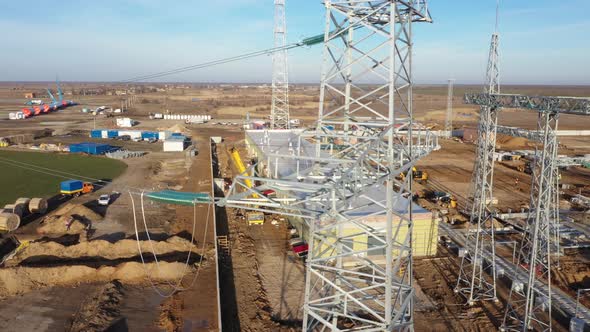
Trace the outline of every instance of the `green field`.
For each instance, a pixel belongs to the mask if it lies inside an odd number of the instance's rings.
[[[125,171],[127,165],[122,161],[100,157],[93,157],[82,155],[49,153],[33,152],[21,152],[0,150],[0,208],[6,204],[10,204],[20,197],[51,197],[59,192],[59,182],[69,179],[77,179],[92,182],[90,179],[78,178],[74,175],[97,179],[114,179]],[[74,174],[69,175],[64,173]]]

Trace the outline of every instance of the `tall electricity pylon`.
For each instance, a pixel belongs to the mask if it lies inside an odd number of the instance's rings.
[[[551,279],[551,250],[553,238],[551,226],[555,221],[555,197],[557,158],[558,145],[556,135],[558,114],[562,113],[582,115],[590,115],[590,98],[566,97],[553,97],[491,94],[465,95],[465,103],[489,107],[493,109],[500,109],[504,107],[528,109],[539,112],[537,124],[539,139],[542,144],[537,147],[533,170],[530,209],[517,261],[511,274],[512,285],[501,330],[508,331],[551,331],[551,312],[552,302]]]
[[[502,328],[508,331],[522,331],[533,328],[537,331],[551,331],[551,261],[552,233],[555,214],[555,182],[557,151],[557,141],[555,133],[557,129],[557,112],[547,111],[538,114],[538,128],[542,134],[542,146],[535,156],[532,179],[530,211],[527,220],[527,225],[522,241],[517,263],[525,266],[528,273],[528,280],[513,280],[509,299]],[[547,280],[548,292],[538,286],[536,279]]]
[[[236,177],[228,196],[220,204],[275,213],[305,221],[307,228],[303,232],[310,245],[307,259],[303,331],[413,331],[412,237],[411,170],[416,161],[439,147],[435,136],[425,130],[414,128],[412,100],[413,23],[431,21],[426,2],[422,0],[325,0],[326,14],[320,104],[316,129],[290,138],[288,148],[274,148],[271,142],[261,142],[262,148],[269,155],[263,161],[266,173],[274,177],[252,177],[245,172]],[[267,197],[261,193],[272,188],[277,197]]]
[[[287,49],[282,49],[273,53],[272,58],[273,63],[272,92],[271,119],[271,129],[290,129],[289,100]],[[274,48],[284,48],[286,45],[286,21],[285,0],[274,0]]]
[[[445,127],[444,129],[447,134],[447,138],[451,138],[452,137],[453,125],[453,91],[454,79],[449,79],[448,84],[447,110],[446,116]]]
[[[493,155],[495,151],[497,120],[500,109],[487,106],[480,106],[480,114],[476,155],[470,192],[470,221],[469,228],[475,227],[475,232],[468,231],[465,251],[461,263],[457,285],[455,291],[462,294],[470,305],[477,301],[497,300],[496,285],[496,271],[493,215],[491,206],[493,199],[493,176],[494,162]],[[496,10],[496,30],[492,35],[487,67],[484,93],[491,94],[496,94],[500,92],[499,57],[498,49],[499,45],[498,22],[498,10]],[[491,257],[485,257],[484,252],[491,252]],[[490,273],[490,278],[486,278],[486,273]]]
[[[358,161],[338,176],[346,179],[342,186],[331,193],[333,206],[311,225],[310,253],[308,258],[304,312],[304,330],[309,331],[376,331],[413,330],[412,246],[411,241],[412,227],[411,202],[405,198],[411,196],[411,174],[403,180],[396,179],[403,170],[409,171],[418,158],[428,152],[429,146],[424,151],[417,143],[418,131],[413,136],[412,79],[413,22],[431,22],[425,1],[382,1],[366,0],[328,1],[326,5],[326,22],[324,56],[321,84],[319,114],[316,132],[318,140],[325,143],[340,139],[345,149],[332,155],[342,160]],[[362,212],[364,203],[377,208],[368,214]],[[383,191],[383,196],[370,198],[370,192],[377,189]],[[359,237],[374,245],[354,245]],[[377,225],[370,222],[376,218],[384,218],[385,224]],[[321,145],[317,145],[316,158],[322,157]]]

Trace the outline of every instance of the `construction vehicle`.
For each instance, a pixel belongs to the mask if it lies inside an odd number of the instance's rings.
[[[301,238],[297,237],[292,239],[289,242],[291,246],[294,253],[300,258],[304,258],[307,256],[309,247],[307,243]]]
[[[412,168],[412,176],[415,181],[419,183],[425,183],[428,181],[428,177],[429,177],[428,173],[425,171],[418,170],[414,165]],[[404,181],[407,174],[407,172],[402,172],[400,175],[401,180]]]
[[[90,193],[94,191],[94,187],[92,183],[80,181],[81,180],[69,180],[61,182],[60,187],[60,193],[63,195],[72,196],[76,197],[82,194]]]
[[[237,169],[240,174],[244,174],[246,172],[246,168],[243,162],[237,149],[232,147],[229,151],[233,162]],[[245,179],[244,181],[248,188],[252,188],[252,181],[249,179]]]
[[[508,168],[512,169],[516,171],[521,172],[528,174],[532,174],[531,162],[529,161],[517,160],[511,160],[509,161],[504,161],[500,162],[500,164]]]
[[[246,219],[248,223],[249,227],[251,225],[263,225],[265,217],[264,218],[264,213],[260,212],[249,212],[247,213],[246,214]]]

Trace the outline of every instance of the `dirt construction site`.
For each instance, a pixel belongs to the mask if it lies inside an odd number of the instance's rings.
[[[40,84],[0,84],[0,135],[11,143],[0,151],[13,154],[0,156],[2,172],[21,174],[30,187],[43,185],[38,194],[48,203],[42,212],[22,212],[18,229],[2,234],[0,241],[0,330],[5,331],[279,331],[300,331],[303,324],[307,268],[305,256],[295,250],[293,239],[305,233],[289,218],[278,213],[263,213],[255,223],[248,209],[202,203],[178,204],[149,196],[162,191],[200,193],[219,199],[230,195],[233,180],[244,172],[235,158],[236,152],[247,167],[257,162],[244,127],[247,112],[250,120],[268,121],[269,91],[258,87],[179,85],[140,85],[135,88],[134,101],[123,114],[111,112],[130,96],[116,96],[107,92],[124,89],[118,85],[64,84],[79,105],[56,112],[15,122],[6,115],[21,104],[23,91],[42,89]],[[459,96],[478,87],[460,86],[455,97],[454,129],[461,133],[452,138],[439,140],[440,148],[418,162],[415,170],[427,173],[427,178],[415,180],[412,192],[416,204],[437,219],[438,231],[430,239],[436,248],[414,258],[412,272],[414,292],[414,329],[418,331],[491,331],[501,327],[511,282],[506,276],[497,277],[497,301],[478,302],[470,307],[463,296],[454,291],[459,275],[461,238],[469,233],[468,203],[477,142],[470,134],[477,127],[478,107],[463,104]],[[589,208],[575,197],[590,197],[590,170],[582,165],[560,168],[560,208],[567,221],[581,236],[563,240],[561,252],[553,258],[551,287],[576,300],[577,290],[590,288]],[[526,217],[510,216],[529,211],[531,178],[525,160],[496,161],[494,168],[494,206],[498,256],[513,262],[521,227]],[[22,154],[40,154],[48,159],[69,153],[61,147],[84,142],[111,145],[126,151],[142,151],[140,155],[119,159],[126,166],[111,178],[92,178],[83,167],[56,169],[15,159]],[[177,152],[163,151],[165,143],[92,137],[92,130],[117,130],[116,118],[129,117],[137,122],[132,130],[177,133],[190,139],[189,147]],[[445,122],[446,86],[416,86],[414,94],[417,120],[432,130],[442,130]],[[318,110],[318,87],[294,86],[290,94],[291,116],[300,120],[300,126],[312,126]],[[590,154],[589,136],[559,136],[559,156],[581,156]],[[519,93],[588,96],[590,89],[575,87],[538,87],[517,86],[504,88]],[[500,125],[534,129],[536,113],[508,109],[499,114]],[[536,148],[537,142],[498,134],[496,150],[509,155]],[[95,185],[91,192],[71,196],[59,194],[59,182],[68,179],[82,179]],[[559,130],[579,131],[588,128],[588,118],[572,115],[561,116]],[[155,114],[205,114],[212,118],[207,123],[189,124],[182,120],[154,118]],[[553,331],[568,331],[571,317],[554,309]],[[11,203],[26,194],[3,187],[2,198]],[[580,305],[590,309],[590,292],[580,297]],[[108,111],[92,114],[82,111],[104,105]],[[101,194],[111,198],[107,205],[98,204]],[[108,157],[81,154],[90,161]]]

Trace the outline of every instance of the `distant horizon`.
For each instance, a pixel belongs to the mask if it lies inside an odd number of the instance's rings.
[[[64,81],[60,80],[60,84],[107,84],[124,86],[122,85],[143,85],[147,84],[162,85],[169,84],[180,85],[184,84],[215,85],[271,85],[271,82],[218,82],[207,82],[171,81],[155,81],[125,82],[125,83],[114,81]],[[552,84],[542,83],[502,83],[501,86],[544,86],[567,87],[590,87],[590,83],[578,84],[572,84],[556,83]],[[55,84],[55,81],[47,81],[43,80],[35,81],[0,81],[0,84]],[[415,83],[414,86],[447,86],[447,83],[436,83]],[[289,85],[320,85],[320,81],[316,82],[290,82]],[[453,86],[483,86],[483,83],[459,83],[455,81]],[[365,83],[370,85],[372,83]]]

